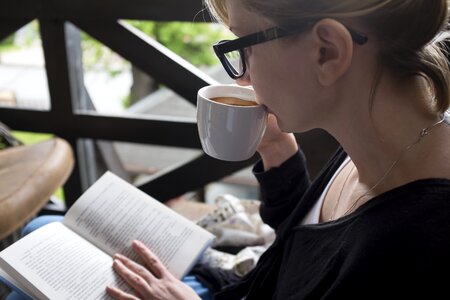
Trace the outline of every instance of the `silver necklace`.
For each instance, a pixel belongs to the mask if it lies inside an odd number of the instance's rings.
[[[397,158],[390,166],[375,184],[364,193],[356,199],[350,207],[350,208],[346,210],[342,217],[350,213],[356,207],[360,200],[367,196],[378,186],[383,182],[405,153],[407,152],[413,147],[422,141],[422,139],[430,133],[434,127],[444,122],[445,118],[445,114],[443,114],[442,118],[437,122],[430,126],[422,129],[419,134],[417,140],[405,147],[400,153]],[[335,215],[338,207],[343,190],[350,176],[353,172],[355,166],[353,166],[346,178],[339,194],[339,196],[333,210],[332,214],[329,219],[329,221],[334,220]]]

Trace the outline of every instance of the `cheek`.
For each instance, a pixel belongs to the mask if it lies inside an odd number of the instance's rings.
[[[283,104],[289,106],[296,103],[291,103],[290,98],[298,98],[298,97],[303,89],[304,75],[298,67],[298,64],[277,53],[273,52],[273,56],[268,50],[269,55],[263,55],[257,56],[255,52],[253,63],[250,68],[251,80],[253,87],[260,97],[262,102],[274,110],[277,108],[270,105],[278,105]]]
[[[249,59],[248,71],[249,71],[251,83],[261,103],[267,106],[270,106],[271,101],[270,101],[272,93],[271,92],[275,87],[271,79],[272,78],[273,70],[270,63],[266,61],[264,56],[260,55],[256,50]]]
[[[319,102],[317,99],[317,86],[314,82],[314,77],[307,60],[303,55],[299,55],[299,49],[271,49],[271,47],[259,48],[255,48],[249,60],[249,66],[251,82],[258,96],[260,102],[268,107],[278,118],[282,129],[289,132],[294,131],[300,131],[309,126],[310,118],[317,113]]]

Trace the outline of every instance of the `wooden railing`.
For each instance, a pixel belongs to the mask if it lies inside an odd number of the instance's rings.
[[[77,165],[64,188],[68,207],[79,196],[84,189],[95,181],[99,172],[92,172],[92,148],[95,143],[100,150],[108,147],[103,141],[119,141],[201,149],[195,119],[165,116],[126,116],[100,115],[93,110],[92,102],[84,84],[82,63],[80,30],[84,31],[128,60],[134,65],[195,105],[197,89],[215,83],[213,79],[153,40],[120,20],[128,19],[166,21],[209,22],[209,15],[205,11],[201,0],[25,0],[14,0],[6,3],[0,13],[0,41],[35,19],[39,21],[52,109],[45,111],[0,107],[0,120],[15,130],[52,133],[68,140],[76,151]],[[238,163],[226,163],[203,155],[160,174],[138,188],[162,201],[203,187],[208,183],[218,180],[253,163],[257,157]],[[315,130],[297,136],[307,157],[310,173],[314,177],[337,146],[336,141],[323,131]]]
[[[5,38],[36,18],[39,22],[52,108],[48,111],[40,111],[28,109],[0,108],[0,120],[15,130],[52,133],[68,140],[77,151],[77,165],[72,175],[65,186],[66,201],[69,207],[83,190],[95,180],[97,175],[88,169],[94,166],[87,161],[89,150],[97,140],[122,141],[179,147],[200,148],[195,119],[165,116],[113,116],[101,115],[92,110],[92,103],[84,84],[81,56],[81,47],[80,30],[84,31],[128,60],[134,65],[171,89],[195,105],[197,90],[203,86],[211,84],[215,81],[161,45],[120,20],[127,19],[170,21],[208,21],[208,14],[204,14],[201,0],[161,0],[149,1],[145,0],[114,1],[60,0],[56,1],[40,0],[20,0],[11,2],[0,13],[0,40]],[[210,182],[217,180],[250,164],[252,160],[240,163],[225,163],[203,155],[156,177],[139,188],[162,201],[200,188]]]

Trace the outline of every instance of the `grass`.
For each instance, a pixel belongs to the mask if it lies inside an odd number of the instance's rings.
[[[26,145],[30,145],[45,141],[53,137],[53,135],[51,134],[37,133],[18,131],[12,131],[11,134],[17,139]],[[54,196],[62,201],[64,201],[64,192],[62,188],[61,187],[56,190]]]
[[[12,135],[26,145],[30,145],[38,143],[49,139],[53,137],[53,135],[51,134],[35,133],[19,131],[12,131]]]

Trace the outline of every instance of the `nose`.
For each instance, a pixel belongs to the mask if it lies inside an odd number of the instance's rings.
[[[251,80],[249,72],[249,70],[246,70],[245,74],[241,77],[235,80],[238,85],[245,86],[251,85]]]

